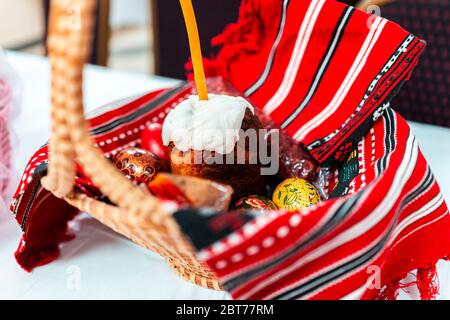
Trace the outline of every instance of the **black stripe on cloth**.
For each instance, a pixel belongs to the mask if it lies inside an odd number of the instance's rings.
[[[396,143],[395,136],[393,133],[395,129],[395,116],[392,110],[393,109],[390,109],[385,111],[388,127],[388,131],[390,132],[386,132],[386,142],[388,146],[386,149],[388,151],[386,156],[385,156],[383,160],[383,164],[382,168],[383,172],[386,170],[388,163],[388,156],[389,158],[391,153],[396,147]]]
[[[167,91],[158,96],[151,100],[151,101],[127,116],[121,117],[110,122],[102,125],[90,131],[94,136],[106,133],[121,125],[128,123],[138,118],[164,103],[170,99],[180,91],[186,88],[186,84],[183,84]]]
[[[355,9],[352,7],[347,7],[343,12],[340,17],[337,23],[329,42],[328,47],[323,56],[320,64],[313,79],[313,80],[308,92],[300,104],[290,116],[282,123],[281,127],[285,129],[293,122],[311,100],[316,92],[317,88],[327,69],[330,62],[333,57],[342,38],[346,28]]]
[[[434,176],[433,175],[428,165],[427,167],[427,173],[426,177],[424,181],[419,187],[406,197],[404,202],[405,206],[418,197],[435,182]]]
[[[369,127],[371,127],[376,120],[365,116],[371,110],[367,110],[362,114],[358,114],[366,102],[371,93],[377,90],[383,83],[378,80],[386,74],[390,79],[392,73],[398,70],[391,67],[398,61],[400,63],[407,59],[405,52],[410,52],[418,45],[419,41],[415,42],[407,51],[404,47],[409,45],[417,38],[410,33],[397,48],[392,56],[387,61],[378,74],[374,77],[366,91],[361,101],[353,113],[350,119],[357,115],[361,119],[365,119],[362,124],[357,124],[354,132],[344,141],[339,145],[343,145],[347,141],[353,141],[357,136],[358,138],[366,132]],[[348,127],[348,120],[340,127],[327,136],[323,138],[314,141],[307,146],[308,151],[315,153],[317,157],[321,158],[323,156],[320,156],[336,144],[325,146],[337,133],[344,134],[352,129]],[[381,106],[372,111],[373,115],[382,113],[388,104],[401,88],[405,80],[402,80],[399,84],[396,85],[393,83],[384,90],[391,93],[379,105]],[[322,162],[328,166],[336,163],[329,157],[321,162]],[[404,78],[405,73],[410,72],[409,68],[404,68],[397,78]],[[321,150],[314,151],[320,148]]]
[[[396,147],[396,142],[395,137],[393,133],[395,129],[395,116],[392,109],[388,108],[383,118],[385,122],[385,136],[384,140],[385,148],[385,152],[383,156],[377,161],[376,165],[377,171],[377,176],[384,172],[387,167],[388,162],[388,158],[395,149]]]
[[[41,186],[40,180],[47,174],[48,166],[48,161],[45,161],[36,167],[32,176],[33,181],[31,183],[27,188],[32,188],[31,194],[26,204],[25,210],[22,217],[21,228],[22,232],[25,232],[26,227],[29,214],[37,194]],[[17,203],[16,206],[20,206],[20,203]]]
[[[255,83],[249,88],[244,92],[246,96],[250,96],[254,94],[264,83],[268,77],[272,68],[275,55],[282,37],[284,30],[286,22],[287,13],[287,9],[290,2],[290,0],[284,0],[282,4],[282,12],[280,22],[278,29],[277,35],[275,40],[268,58],[267,63],[263,72]]]
[[[25,211],[23,215],[20,227],[22,232],[25,232],[29,214],[30,210],[38,191],[41,186],[40,180],[36,180],[32,188],[32,193],[30,197],[30,201],[28,201],[26,206]]]
[[[353,270],[354,270],[367,264],[379,254],[385,245],[397,223],[401,210],[397,210],[388,230],[377,244],[363,254],[348,262],[337,266],[331,270],[297,287],[283,293],[273,298],[282,300],[293,299],[298,299],[319,289],[328,283],[346,275]],[[411,151],[405,150],[409,155],[407,162],[406,169],[417,162],[413,158],[413,149],[416,148],[416,143],[415,139],[410,132],[408,139],[412,137]],[[403,208],[403,200],[399,207],[399,208]]]
[[[306,247],[313,242],[327,233],[340,223],[351,211],[361,196],[356,195],[349,199],[339,207],[329,221],[309,237],[296,245],[280,256],[253,269],[245,272],[225,282],[223,285],[226,290],[230,291],[236,288],[249,279],[257,276],[268,270],[273,268],[277,265],[282,263]]]

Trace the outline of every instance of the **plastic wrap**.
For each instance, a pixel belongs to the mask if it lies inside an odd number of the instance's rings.
[[[19,104],[21,87],[17,76],[7,60],[4,52],[0,48],[0,221],[2,221],[8,211],[8,205],[12,196],[15,183],[17,178],[14,172],[11,161],[13,146],[13,135],[11,131],[11,123],[13,119],[18,113],[18,108]]]

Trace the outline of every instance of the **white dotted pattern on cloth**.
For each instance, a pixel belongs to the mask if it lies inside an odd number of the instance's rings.
[[[247,257],[255,256],[263,250],[271,247],[276,243],[277,239],[285,239],[292,231],[292,230],[300,225],[302,220],[302,214],[307,214],[307,212],[302,213],[296,213],[291,216],[287,225],[279,227],[274,235],[265,237],[259,244],[253,244],[244,250],[244,252],[238,252],[232,255],[229,261],[222,259],[216,262],[215,266],[218,270],[222,270],[229,266],[230,264],[239,262],[243,260]],[[198,255],[200,259],[204,261],[211,258],[211,253],[215,254],[224,252],[232,246],[236,246],[240,244],[244,241],[243,237],[236,233],[229,236],[224,240],[220,241],[212,246],[211,249],[202,250]],[[267,219],[269,213],[264,216],[260,216],[252,222],[243,227],[243,234],[246,236],[250,236],[259,231],[256,225],[260,225],[261,222],[257,223],[259,219],[265,221],[265,226],[274,219]],[[280,213],[275,216],[278,217]]]

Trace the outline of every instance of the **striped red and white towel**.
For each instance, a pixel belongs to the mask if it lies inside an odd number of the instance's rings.
[[[435,263],[450,254],[450,216],[436,181],[407,123],[391,109],[389,101],[409,76],[426,44],[395,24],[333,1],[269,0],[243,0],[239,20],[213,41],[223,47],[216,58],[205,61],[209,75],[220,75],[246,94],[254,105],[262,109],[299,142],[303,142],[311,153],[322,165],[336,167],[333,181],[328,181],[332,198],[316,207],[292,213],[274,212],[255,218],[249,213],[237,215],[190,210],[177,212],[174,217],[198,250],[198,256],[214,270],[223,286],[235,299],[343,299],[394,298],[408,273],[417,269],[416,283],[423,299],[433,298],[437,291],[435,284]],[[55,259],[59,253],[58,245],[68,238],[67,222],[78,212],[40,188],[40,178],[46,173],[48,149],[44,145],[30,161],[16,195],[12,208],[23,231],[23,238],[16,255],[18,261],[27,271]],[[192,84],[187,83],[175,88],[153,92],[120,108],[103,112],[91,120],[91,130],[98,146],[109,156],[126,147],[139,144],[140,131],[149,123],[162,121],[170,109],[193,91]],[[95,196],[95,189],[80,170],[76,185],[86,193]]]

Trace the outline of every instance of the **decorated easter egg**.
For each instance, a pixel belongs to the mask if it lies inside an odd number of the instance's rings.
[[[296,211],[305,208],[309,207],[316,204],[321,201],[321,198],[318,191],[314,185],[303,179],[292,178],[286,180],[279,184],[275,191],[273,195],[273,202],[281,209],[285,209],[291,211]]]
[[[252,196],[241,198],[235,205],[236,209],[252,210],[274,210],[278,209],[276,205],[269,199],[265,197],[261,196],[253,195]]]
[[[130,149],[126,149],[120,152],[115,156],[114,161],[117,168],[127,177],[134,182],[148,184],[155,176],[159,172],[166,171],[168,165],[156,155],[148,151],[136,148],[132,148]]]
[[[150,152],[156,155],[163,160],[168,162],[170,161],[168,148],[164,146],[162,139],[162,128],[161,124],[155,123],[148,126],[142,131],[141,140],[141,148]]]

